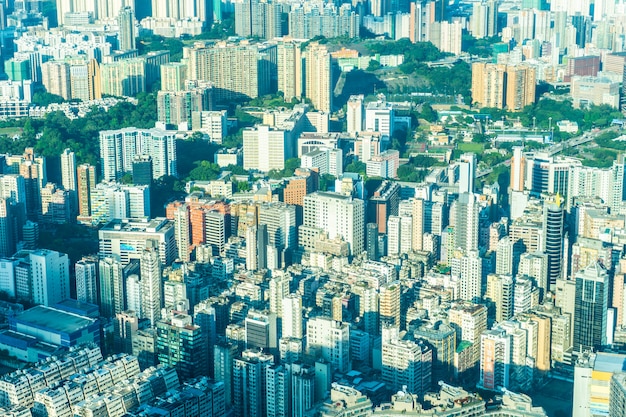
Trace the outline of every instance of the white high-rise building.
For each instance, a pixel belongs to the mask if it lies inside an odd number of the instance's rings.
[[[69,149],[65,149],[61,155],[61,169],[62,185],[65,190],[70,191],[77,191],[76,163],[75,153]]]
[[[460,258],[460,299],[468,301],[476,302],[481,299],[482,293],[482,260],[477,251],[471,251],[466,255]]]
[[[431,381],[432,358],[433,354],[432,350],[425,344],[416,342],[409,340],[399,340],[397,336],[397,329],[383,328],[382,353],[382,379],[391,390],[406,390],[405,392],[421,395],[430,389]]]
[[[303,226],[300,231],[300,236],[308,230],[315,229],[320,230],[328,234],[329,239],[340,238],[349,243],[351,255],[357,255],[364,251],[365,204],[363,200],[357,199],[337,193],[325,192],[315,192],[304,197],[304,219]]]
[[[514,275],[514,254],[513,243],[508,236],[504,236],[503,238],[499,240],[496,249],[496,268],[495,273],[497,274]]]
[[[95,259],[83,258],[75,264],[77,300],[83,302],[94,304],[98,304],[97,272],[97,262]]]
[[[351,134],[364,130],[364,122],[365,118],[364,105],[364,95],[354,95],[349,98],[347,105],[347,132]]]
[[[69,260],[68,255],[54,251],[45,249],[39,249],[34,251],[30,252],[30,260],[32,291],[32,299],[33,303],[47,306],[51,306],[70,297]]]
[[[316,317],[307,321],[307,353],[324,358],[331,363],[334,371],[341,372],[345,372],[350,370],[350,361],[349,346],[350,338],[349,325],[332,319],[327,317]]]
[[[141,299],[142,301],[142,288],[140,278],[137,274],[132,274],[127,277],[126,282],[126,303],[128,310],[132,310],[136,313],[137,317],[143,317],[142,314]]]
[[[518,271],[519,275],[530,277],[534,279],[540,291],[540,297],[543,297],[548,288],[548,259],[546,254],[538,252],[540,253],[525,253],[520,256]]]
[[[476,173],[476,169],[477,163],[476,154],[472,153],[465,153],[460,156],[458,164],[459,166],[459,194],[466,193],[474,193],[474,182]]]
[[[15,264],[16,266],[17,261],[10,259],[0,259],[0,286],[6,293],[9,297],[15,297],[16,295]]]
[[[282,299],[282,338],[288,337],[301,339],[303,336],[302,302],[302,297],[297,294],[289,294],[288,296]]]
[[[174,134],[157,128],[149,129],[125,128],[125,129],[105,131],[100,131],[100,153],[102,176],[102,180],[107,181],[119,180],[125,173],[132,172],[132,167],[135,156],[142,155],[149,155],[152,159],[152,171],[154,180],[166,176],[177,176],[176,153],[176,139]]]
[[[142,308],[142,317],[148,318],[153,326],[154,326],[161,316],[161,309],[162,305],[161,294],[161,264],[159,258],[159,254],[157,246],[159,243],[152,240],[148,240],[145,248],[141,255],[140,261],[141,265],[141,276],[142,300],[141,304]]]
[[[458,200],[453,203],[455,208],[454,212],[455,216],[455,247],[460,249],[467,253],[470,251],[478,249],[479,210],[480,208],[475,194],[469,193],[464,193],[459,195]]]
[[[382,101],[372,102],[367,104],[365,111],[365,130],[381,133],[383,141],[388,141],[394,133],[394,122],[395,114],[393,108],[389,103]]]
[[[123,275],[123,267],[118,257],[111,256],[101,258],[98,263],[99,278],[100,306],[100,314],[104,317],[113,317],[124,310],[126,298],[124,293],[125,285]],[[131,309],[139,315],[139,310]]]

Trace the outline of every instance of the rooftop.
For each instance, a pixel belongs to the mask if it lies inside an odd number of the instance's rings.
[[[15,322],[25,323],[42,328],[64,333],[70,333],[82,328],[89,326],[96,322],[96,319],[92,319],[59,310],[54,308],[42,306],[36,306],[26,311],[13,319]]]

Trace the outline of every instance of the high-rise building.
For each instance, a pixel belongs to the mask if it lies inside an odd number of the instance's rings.
[[[130,51],[136,49],[135,30],[135,14],[132,7],[123,7],[119,12],[117,19],[119,28],[119,37],[118,39],[120,51]]]
[[[179,130],[198,130],[202,126],[196,126],[196,122],[202,122],[202,118],[194,118],[195,112],[203,112],[212,110],[213,106],[213,87],[205,83],[196,85],[191,85],[184,89],[175,91],[159,91],[157,95],[157,120],[160,122],[177,126]]]
[[[483,261],[476,250],[470,251],[459,259],[455,259],[452,261],[460,263],[459,268],[460,290],[459,299],[468,301],[477,302],[481,299],[482,295],[483,281]]]
[[[293,293],[282,299],[282,337],[289,337],[302,339],[303,335],[302,301],[302,297],[300,295]]]
[[[71,98],[70,67],[68,63],[61,61],[52,60],[41,64],[42,83],[48,93],[60,96],[67,101]]]
[[[450,326],[455,329],[457,336],[457,340],[461,342],[458,347],[459,350],[467,350],[466,360],[461,361],[458,354],[455,358],[455,374],[461,376],[471,374],[467,371],[475,370],[480,361],[481,351],[481,335],[487,328],[487,308],[483,305],[466,302],[452,304],[448,312]]]
[[[482,38],[495,36],[498,32],[498,3],[494,0],[482,0],[484,1],[474,3],[470,26],[470,30],[473,36],[477,38]]]
[[[535,102],[536,94],[536,76],[535,69],[523,64],[514,65],[483,63],[474,63],[472,66],[472,102],[484,107],[489,107],[506,108],[512,111],[519,111],[524,107]]]
[[[354,95],[349,98],[347,105],[347,132],[351,134],[364,130],[365,113],[364,102],[364,95]]]
[[[187,379],[206,375],[208,372],[208,351],[206,348],[206,336],[201,327],[193,324],[191,316],[184,314],[174,314],[171,318],[157,321],[156,324],[157,338],[156,347],[159,363],[166,366],[175,367],[180,378]]]
[[[469,193],[459,194],[458,200],[454,202],[455,212],[455,247],[460,249],[467,253],[478,249],[479,209],[480,209],[476,195]]]
[[[514,290],[513,279],[511,275],[489,274],[487,277],[487,285],[485,295],[489,307],[490,317],[497,322],[501,322],[510,319],[513,315]]]
[[[98,299],[97,260],[93,258],[84,258],[75,263],[76,289],[76,296],[78,301],[94,304],[98,305]]]
[[[619,416],[624,414],[614,414],[615,410],[623,409],[623,401],[620,405],[621,398],[619,383],[623,373],[623,367],[626,360],[626,356],[622,354],[598,352],[599,353],[583,352],[576,362],[574,370],[573,404],[572,411],[572,417],[590,417],[602,415]],[[613,378],[614,374],[618,376]]]
[[[0,197],[0,257],[6,257],[10,256],[15,252],[16,246],[16,240],[17,234],[14,225],[15,215],[13,212],[13,204],[11,199]]]
[[[608,417],[617,417],[626,415],[626,372],[615,372],[611,378],[610,384],[609,407]]]
[[[427,341],[432,348],[432,370],[433,382],[444,380],[454,373],[454,360],[456,349],[456,333],[451,326],[440,321],[434,321],[436,322],[426,323],[417,328],[414,333],[415,337]]]
[[[378,224],[378,233],[387,233],[386,227],[389,216],[397,216],[400,199],[400,185],[392,181],[384,180],[369,199],[367,207],[367,222]],[[419,221],[419,219],[412,213],[414,220]],[[414,233],[413,239],[416,238]]]
[[[189,58],[187,75],[189,80],[200,80],[209,81],[214,85],[215,91],[214,99],[219,102],[231,100],[248,99],[257,97],[271,92],[271,83],[270,68],[277,63],[271,55],[275,55],[275,46],[268,46],[241,44],[232,44],[220,43],[215,46],[196,46],[188,50]]]
[[[127,129],[103,131],[100,132],[100,156],[103,181],[117,181],[127,172],[132,172],[132,165],[136,155],[149,155],[153,162],[153,179],[158,179],[165,175],[170,176],[177,176],[176,159],[176,140],[174,134],[158,129],[149,129],[125,128]]]
[[[350,244],[350,254],[357,255],[365,250],[364,243],[365,213],[363,200],[355,199],[350,196],[327,192],[316,192],[304,197],[304,222],[299,232],[301,236],[311,230],[322,231],[327,234],[329,239],[340,238]]]
[[[387,326],[383,328],[382,353],[382,379],[391,390],[396,390],[405,389],[409,392],[421,395],[429,390],[431,385],[433,351],[425,344],[412,341],[399,339],[397,328]]]
[[[24,272],[25,284],[30,287],[30,294],[31,302],[47,306],[51,306],[64,300],[70,297],[69,259],[68,255],[54,251],[43,249],[38,250],[20,251],[14,257],[20,260],[24,268],[21,270]],[[19,287],[24,283],[16,274],[16,285],[18,288],[18,298],[20,291]]]
[[[269,2],[262,2],[258,0],[242,0],[234,2],[235,30],[236,34],[243,37],[257,37],[261,39],[273,39],[282,35],[281,22],[281,8],[279,3]]]
[[[543,216],[543,232],[544,236],[543,243],[543,250],[546,254],[548,259],[548,264],[547,275],[549,287],[551,290],[557,281],[562,275],[564,266],[563,262],[564,248],[564,210],[562,206],[562,200],[558,194],[554,202],[545,201],[544,205]]]
[[[599,348],[607,343],[607,335],[609,331],[607,317],[609,289],[610,283],[608,273],[604,266],[598,262],[594,262],[576,274],[576,293],[574,310],[573,341],[573,351],[578,352]]]
[[[246,348],[249,349],[275,349],[277,346],[277,319],[276,314],[268,311],[264,312],[250,310],[244,321],[245,322]]]
[[[256,350],[245,350],[239,358],[234,359],[232,368],[233,394],[233,403],[234,415],[237,417],[262,417],[266,415],[266,376],[266,369],[274,364],[274,360],[272,355],[262,353]]]
[[[496,329],[484,331],[481,336],[480,353],[481,351],[480,364],[480,377],[478,386],[484,389],[493,390],[510,387],[509,382],[509,376],[511,365],[511,336],[503,329],[498,328]]]
[[[78,212],[79,220],[85,220],[90,218],[91,214],[91,193],[96,184],[96,174],[94,165],[82,164],[77,167],[77,186]]]
[[[101,89],[101,93],[119,97],[124,96],[133,96],[146,91],[147,83],[146,64],[146,60],[142,58],[129,58],[109,63],[103,63],[100,67]]]
[[[307,353],[317,358],[322,358],[332,364],[333,371],[344,372],[350,370],[350,356],[349,351],[350,337],[349,326],[347,323],[339,322],[327,317],[317,317],[310,319],[307,323]]]
[[[184,20],[189,18],[196,19],[206,24],[210,24],[212,15],[209,4],[206,0],[198,0],[182,1],[174,0],[152,0],[152,17],[162,19],[167,19]]]
[[[187,79],[187,73],[188,71],[186,63],[178,62],[171,62],[160,66],[161,76],[161,91],[174,92],[183,90]]]
[[[149,319],[151,324],[154,326],[161,316],[161,309],[162,305],[161,294],[161,262],[159,258],[158,242],[153,240],[146,240],[146,246],[142,252],[140,260],[141,264],[141,296],[142,316]]]
[[[100,259],[98,263],[99,281],[99,288],[100,292],[99,297],[100,313],[102,317],[115,317],[115,315],[124,311],[126,306],[125,302],[127,301],[125,290],[128,287],[124,281],[123,268],[121,262],[114,257],[106,257]],[[139,315],[141,312],[141,307],[137,303],[128,306]],[[134,287],[130,286],[131,293],[135,291]]]
[[[77,212],[78,206],[78,200],[77,191],[78,187],[77,178],[76,160],[74,152],[69,149],[65,149],[61,156],[61,171],[62,185],[65,190],[69,192],[71,210],[73,215]]]
[[[305,52],[305,65],[306,69],[305,74],[306,81],[305,83],[306,89],[305,96],[310,99],[314,107],[318,110],[330,113],[333,109],[333,81],[331,59],[330,53],[325,46],[317,43],[312,43],[307,48]]]
[[[460,156],[458,164],[459,166],[459,194],[466,193],[474,193],[474,182],[476,173],[476,169],[477,163],[476,154],[472,153],[465,153]]]
[[[520,192],[524,190],[525,174],[524,170],[525,168],[525,160],[523,152],[523,148],[521,146],[513,147],[513,156],[511,160],[511,175],[510,190],[516,192]]]

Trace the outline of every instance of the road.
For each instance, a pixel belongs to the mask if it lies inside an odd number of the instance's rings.
[[[616,126],[612,126],[607,128],[593,132],[589,132],[585,133],[581,136],[571,138],[564,142],[554,144],[540,151],[552,156],[556,155],[566,149],[574,148],[592,141],[598,136],[604,133],[620,129]],[[500,166],[510,166],[511,162],[510,158],[505,161],[499,163],[488,169],[476,172],[476,178],[480,178],[493,172],[494,169]]]

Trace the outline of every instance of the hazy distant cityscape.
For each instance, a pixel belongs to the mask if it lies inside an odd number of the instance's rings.
[[[354,0],[350,2],[256,0],[2,0],[0,11],[0,415],[10,417],[619,417],[626,417],[626,4],[623,0]]]

